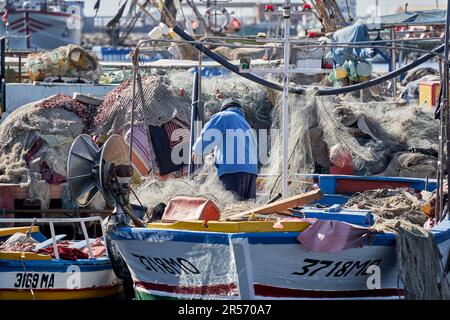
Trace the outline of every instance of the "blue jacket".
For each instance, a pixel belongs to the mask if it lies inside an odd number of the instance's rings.
[[[258,159],[257,156],[257,141],[255,133],[246,120],[242,108],[232,107],[224,111],[219,112],[213,115],[210,120],[206,123],[193,147],[193,153],[199,157],[211,151],[214,151],[216,168],[219,177],[226,174],[242,172],[246,173],[257,174]]]

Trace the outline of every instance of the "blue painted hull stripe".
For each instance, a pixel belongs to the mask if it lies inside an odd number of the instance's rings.
[[[109,259],[102,259],[102,262],[97,261],[93,262],[86,259],[81,259],[77,261],[73,261],[37,260],[22,260],[25,264],[26,270],[30,272],[66,272],[68,267],[73,266],[78,266],[82,272],[88,272],[108,270],[113,270]],[[0,260],[0,272],[25,272],[21,260]]]
[[[273,232],[247,233],[237,233],[233,234],[208,232],[169,230],[155,230],[140,228],[121,227],[118,233],[112,232],[111,235],[112,240],[152,240],[160,242],[170,241],[196,243],[220,244],[229,245],[229,238],[247,238],[250,244],[298,244],[297,238],[300,232],[277,232],[275,236]],[[395,246],[395,236],[392,234],[377,234],[371,246]],[[441,243],[450,239],[450,230],[434,230],[433,234],[437,243]]]
[[[188,231],[162,230],[154,230],[139,228],[133,228],[125,227],[120,229],[119,233],[112,232],[110,235],[112,240],[135,240],[140,241],[142,240],[160,242],[167,242],[171,241],[178,242],[217,244],[229,245],[231,238],[247,238],[250,244],[300,244],[297,240],[299,232],[277,232],[276,237],[273,232],[226,234],[228,233],[215,233]],[[378,234],[371,245],[378,246],[395,246],[395,237],[391,234]]]

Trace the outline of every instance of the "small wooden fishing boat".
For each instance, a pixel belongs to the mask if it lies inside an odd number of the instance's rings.
[[[89,239],[85,223],[94,222],[101,222],[101,217],[91,217],[87,218],[35,219],[0,219],[0,223],[25,223],[31,225],[24,227],[0,228],[0,245],[12,237],[17,237],[13,249],[5,249],[5,246],[0,246],[0,300],[53,300],[102,298],[117,295],[122,291],[122,282],[115,275],[106,249],[101,249],[103,236],[95,241],[95,239]],[[56,235],[54,224],[80,223],[85,238],[84,240],[60,242],[66,235]],[[48,240],[41,232],[38,225],[43,223],[50,226],[51,236]],[[14,250],[24,244],[29,245],[22,251]],[[80,252],[86,252],[82,256]]]
[[[395,299],[404,296],[403,286],[399,281],[399,267],[395,251],[396,239],[393,233],[376,233],[371,244],[362,247],[345,249],[334,253],[307,251],[297,239],[310,225],[307,220],[282,222],[281,228],[274,225],[274,221],[208,221],[180,221],[173,223],[150,223],[145,229],[126,226],[111,227],[108,234],[121,253],[131,273],[137,299],[171,298],[190,299],[314,299],[321,298],[336,299],[366,298]],[[374,225],[374,215],[368,210],[345,209],[341,207],[353,193],[380,188],[411,188],[418,192],[424,190],[433,191],[437,183],[423,179],[403,178],[318,175],[313,177],[324,194],[316,203],[324,206],[318,207],[311,204],[295,210],[306,218],[346,222],[363,227]],[[450,245],[450,222],[447,217],[431,230],[442,256],[442,262],[447,261]],[[373,268],[379,267],[380,284],[376,287],[370,284]]]

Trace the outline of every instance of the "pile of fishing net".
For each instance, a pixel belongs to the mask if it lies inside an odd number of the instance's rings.
[[[62,77],[81,78],[89,80],[97,84],[100,79],[101,73],[101,68],[96,55],[93,53],[75,45],[67,45],[69,46],[60,47],[50,51],[46,51],[28,54],[26,68],[29,76],[32,81],[43,81],[47,78],[52,77]]]
[[[95,106],[85,105],[65,94],[57,94],[46,99],[31,103],[20,108],[11,113],[0,125],[0,183],[15,184],[28,188],[30,198],[41,200],[41,207],[46,208],[49,204],[49,184],[62,184],[66,179],[66,165],[68,152],[73,141],[80,134],[88,131],[91,125],[91,120],[95,111]]]
[[[211,116],[219,111],[224,98],[233,97],[240,99],[246,118],[252,127],[256,129],[265,128],[270,128],[271,124],[271,118],[272,104],[270,100],[271,90],[267,88],[245,79],[235,74],[229,74],[210,78],[202,78],[201,83],[201,102],[204,108],[205,120],[206,122]],[[174,71],[168,73],[167,77],[170,81],[175,89],[183,89],[190,102],[193,83],[193,72],[186,72]]]
[[[351,154],[354,174],[369,176],[373,175],[394,176],[434,177],[436,173],[437,157],[437,140],[439,129],[439,122],[435,120],[433,112],[414,105],[401,106],[392,100],[374,99],[369,102],[362,102],[352,95],[342,96],[316,96],[313,88],[304,96],[290,96],[289,135],[289,177],[293,194],[298,194],[305,186],[302,176],[307,173],[329,173],[332,156],[330,150]],[[273,194],[281,190],[280,180],[281,164],[281,139],[278,135],[276,142],[271,144],[272,148],[269,165],[263,168],[262,173],[268,175],[275,186],[269,187],[274,189]],[[281,118],[282,114],[281,93],[273,92],[273,105],[271,129],[281,130]]]
[[[369,210],[378,217],[385,219],[401,219],[420,226],[423,226],[428,219],[422,210],[425,203],[425,199],[429,198],[429,192],[423,191],[423,195],[417,196],[414,191],[406,188],[393,189],[395,190],[385,189],[369,190],[352,196],[345,205],[346,208],[357,209],[364,209]]]
[[[421,153],[421,149],[436,149],[439,126],[432,112],[413,105],[401,106],[393,101],[377,97],[361,103],[361,98],[354,95],[324,97],[315,95],[316,90],[312,88],[305,96],[290,95],[289,136],[289,191],[291,195],[296,195],[310,188],[314,181],[306,177],[311,173],[328,173],[333,156],[330,151],[351,153],[354,170],[354,174],[427,177],[434,177],[436,168],[436,156]],[[259,132],[260,155],[268,154],[261,159],[260,176],[262,181],[258,191],[261,196],[257,202],[263,203],[281,191],[282,145],[281,132],[282,104],[281,93],[258,85],[234,74],[211,78],[203,78],[201,84],[205,118],[205,122],[219,110],[224,97],[237,97],[241,100],[247,119],[254,129],[270,129],[267,133]],[[131,83],[122,85],[103,105],[111,105],[110,99],[116,107],[109,109],[109,116],[97,116],[100,131],[105,132],[109,130],[117,131],[130,119],[121,97],[131,95]],[[163,78],[174,95],[182,91],[185,98],[190,101],[193,79],[192,72],[171,71]],[[159,186],[176,196],[178,191],[170,192],[171,182],[159,182]],[[146,196],[148,205],[155,206],[159,200],[151,200],[151,193]],[[138,122],[144,122],[142,110],[134,114]],[[211,179],[215,176],[213,169],[206,179]],[[128,87],[125,96],[120,92]],[[144,77],[144,83],[152,81]],[[171,107],[167,113],[173,116]],[[129,97],[125,103],[130,107]],[[137,110],[140,104],[138,93]]]
[[[191,179],[187,177],[165,180],[158,179],[151,176],[147,177],[143,184],[139,186],[136,192],[138,198],[144,206],[148,207],[148,212],[151,212],[158,204],[162,203],[167,204],[173,198],[177,196],[199,197],[211,200],[221,210],[221,218],[223,219],[232,214],[238,213],[254,207],[255,203],[251,201],[245,202],[238,200],[234,193],[225,190],[217,175],[213,164],[210,162],[197,171]],[[136,203],[137,199],[131,199]]]
[[[401,106],[393,101],[377,97],[365,102],[353,95],[324,97],[315,96],[315,90],[311,88],[305,96],[290,95],[289,173],[291,184],[291,194],[299,194],[311,183],[301,176],[310,173],[328,173],[331,158],[330,149],[351,153],[354,170],[354,174],[427,177],[434,177],[437,157],[409,150],[437,149],[438,121],[434,120],[433,113],[413,105]],[[261,191],[269,197],[281,191],[281,118],[282,114],[281,93],[261,86],[234,74],[224,76],[202,79],[201,84],[202,101],[204,108],[205,122],[219,110],[224,97],[238,97],[241,101],[247,118],[253,129],[270,129],[270,132],[260,133],[260,144],[267,152],[259,153],[270,155],[261,161],[262,166],[261,175],[266,179],[266,184]],[[136,90],[136,102],[135,123],[149,122],[154,125],[159,125],[175,117],[181,118],[189,124],[191,95],[193,80],[193,72],[173,71],[164,76],[143,77],[143,88],[146,108],[142,111],[139,86]],[[130,124],[133,86],[131,81],[127,81],[107,96],[96,118],[96,130],[101,133],[118,132]],[[156,100],[156,96],[165,98]]]
[[[142,77],[142,83],[135,88],[136,96],[136,100],[134,116],[134,125],[142,124],[156,126],[160,126],[175,118],[187,124],[190,124],[191,102],[184,94],[182,90],[176,90],[168,78],[156,75],[146,77]],[[106,95],[103,102],[99,107],[98,112],[94,119],[95,131],[100,134],[117,133],[130,128],[131,120],[131,113],[133,102],[133,82],[129,79]]]

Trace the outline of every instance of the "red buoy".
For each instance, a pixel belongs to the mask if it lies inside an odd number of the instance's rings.
[[[273,12],[274,10],[274,9],[273,5],[269,4],[270,5],[265,5],[264,11],[268,12],[267,11]]]
[[[235,30],[239,30],[241,26],[241,24],[239,20],[234,17],[233,17],[232,21],[230,23],[231,28]]]

